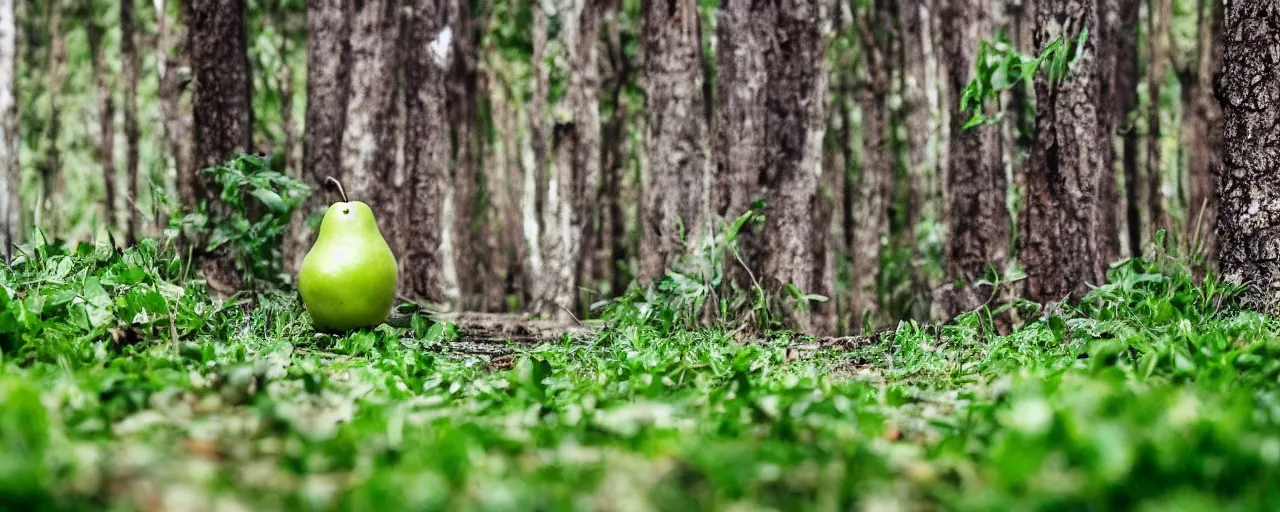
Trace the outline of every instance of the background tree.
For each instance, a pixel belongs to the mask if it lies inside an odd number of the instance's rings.
[[[4,246],[4,255],[6,263],[12,260],[13,245],[20,240],[22,230],[19,220],[19,146],[20,142],[16,91],[18,74],[17,29],[14,0],[0,0],[0,231]]]
[[[639,254],[639,280],[645,281],[660,277],[663,271],[704,234],[707,220],[707,132],[704,111],[701,25],[695,0],[677,0],[670,2],[650,0],[645,3],[644,50],[647,126],[646,149],[649,168],[642,189],[642,244],[646,249]]]
[[[101,167],[105,193],[103,215],[103,222],[108,230],[114,232],[117,226],[116,209],[117,202],[116,191],[118,178],[116,174],[114,149],[115,145],[115,105],[113,95],[116,86],[110,75],[108,60],[104,54],[102,41],[105,30],[94,2],[84,2],[81,14],[87,20],[86,35],[93,66],[94,82],[98,89],[98,127],[99,135],[96,155]]]
[[[293,266],[298,267],[313,241],[313,231],[305,221],[308,216],[320,213],[331,201],[323,192],[326,177],[344,178],[342,171],[342,145],[349,85],[350,48],[348,40],[350,30],[347,21],[347,0],[322,0],[308,2],[307,15],[308,34],[307,45],[307,102],[305,114],[302,169],[301,176],[313,191],[293,221],[294,231],[289,242]],[[388,238],[389,243],[395,244],[395,238]]]
[[[852,269],[850,275],[848,309],[851,331],[861,331],[866,327],[867,319],[876,317],[878,309],[878,287],[882,262],[881,241],[889,232],[888,212],[892,187],[892,153],[887,136],[890,125],[888,98],[891,90],[892,72],[889,57],[892,53],[893,41],[891,4],[886,0],[876,0],[868,4],[857,18],[862,54],[864,83],[858,96],[862,117],[862,164],[852,190],[853,227],[849,258]]]
[[[1206,262],[1214,262],[1217,252],[1215,231],[1217,206],[1214,190],[1214,172],[1221,164],[1221,143],[1222,131],[1221,108],[1214,94],[1213,79],[1222,66],[1222,45],[1219,37],[1222,25],[1222,0],[1198,0],[1196,12],[1197,28],[1194,55],[1194,69],[1189,68],[1178,74],[1184,93],[1183,113],[1186,127],[1184,142],[1191,149],[1188,173],[1190,177],[1190,196],[1188,218],[1191,223],[1187,228],[1191,243],[1199,242]]]
[[[141,62],[136,43],[136,17],[134,9],[134,0],[121,0],[120,15],[122,69],[124,92],[124,133],[126,141],[126,168],[128,183],[128,201],[132,205],[137,205],[139,175],[139,136],[137,94]],[[139,232],[140,209],[131,205],[129,209],[129,218],[127,231],[129,243],[134,243],[137,239]]]
[[[1102,281],[1103,262],[1099,259],[1097,223],[1098,194],[1102,159],[1095,100],[1099,93],[1096,41],[1087,38],[1082,48],[1077,49],[1069,72],[1059,80],[1050,80],[1045,72],[1036,75],[1036,137],[1029,168],[1026,207],[1021,217],[1019,257],[1028,277],[1026,297],[1039,302],[1059,301],[1082,293],[1088,285]],[[1069,2],[1037,2],[1036,7],[1036,46],[1043,47],[1056,37],[1075,42],[1083,27],[1097,27],[1097,0],[1074,0]]]
[[[203,168],[220,165],[239,152],[252,150],[252,126],[251,85],[247,54],[243,0],[194,0],[191,5],[189,34],[196,82],[193,103],[196,164]],[[213,289],[224,294],[240,287],[240,278],[228,251],[222,250],[205,258],[200,268]],[[221,189],[210,178],[202,176],[194,180],[193,197],[183,197],[183,204],[194,206],[203,201],[215,209]]]
[[[1003,272],[1010,242],[1010,220],[1005,201],[1008,185],[1000,153],[1000,134],[994,126],[963,129],[966,117],[957,115],[951,118],[950,140],[951,148],[950,170],[947,174],[949,224],[950,232],[945,264],[947,283],[958,283],[947,306],[948,315],[955,315],[975,308],[986,302],[992,295],[991,286],[979,285],[978,281],[998,276]],[[941,13],[943,54],[948,64],[948,84],[951,90],[964,90],[972,77],[977,59],[978,35],[989,31],[991,25],[983,3],[975,0],[947,0]]]
[[[410,298],[444,302],[448,292],[444,274],[443,252],[439,250],[446,227],[443,203],[448,175],[449,146],[447,121],[445,80],[452,54],[450,45],[434,45],[446,27],[447,5],[444,0],[419,0],[404,11],[405,46],[400,49],[405,82],[410,87],[405,96],[405,177],[407,185],[397,191],[394,231],[401,240],[412,240],[402,244],[402,253],[399,258],[402,290]]]
[[[765,170],[762,183],[767,195],[767,209],[763,239],[763,283],[772,290],[793,286],[802,293],[830,296],[830,285],[821,281],[823,255],[814,253],[814,240],[826,226],[815,226],[814,219],[819,217],[817,191],[826,118],[824,111],[827,75],[824,64],[826,51],[822,2],[802,1],[778,4],[773,14],[776,43],[767,49],[766,60],[765,116],[766,128]],[[789,311],[789,323],[801,329],[822,333],[829,331],[835,326],[827,314],[810,317],[802,310]]]
[[[1280,145],[1280,66],[1275,57],[1280,49],[1280,5],[1270,2],[1224,2],[1223,65],[1217,85],[1223,112],[1222,170],[1218,176],[1219,211],[1217,224],[1222,274],[1227,281],[1251,285],[1243,296],[1244,305],[1273,314],[1280,303],[1280,271],[1276,263],[1280,258],[1280,247],[1275,226],[1280,225],[1280,159],[1274,150]]]

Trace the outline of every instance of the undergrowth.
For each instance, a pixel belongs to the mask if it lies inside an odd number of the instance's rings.
[[[106,243],[68,248],[37,235],[0,274],[0,509],[29,510],[697,510],[896,510],[1278,510],[1280,501],[1280,326],[1268,317],[1231,308],[1238,289],[1210,277],[1199,282],[1179,259],[1158,253],[1112,266],[1107,280],[1076,305],[1040,311],[1009,335],[997,335],[993,311],[973,311],[942,327],[907,323],[869,342],[828,347],[803,336],[769,329],[773,307],[762,293],[728,286],[719,268],[736,257],[732,245],[710,239],[706,259],[684,262],[657,284],[601,306],[596,336],[533,347],[512,346],[513,357],[474,356],[452,351],[458,330],[416,315],[404,329],[388,325],[336,337],[314,333],[295,293],[282,286],[219,302],[191,272],[177,235],[119,250]],[[743,342],[735,322],[758,322],[768,335]],[[699,327],[710,306],[714,328]],[[726,314],[744,305],[755,317]]]

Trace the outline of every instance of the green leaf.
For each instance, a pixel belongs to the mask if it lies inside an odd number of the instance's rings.
[[[275,212],[284,212],[288,209],[283,200],[276,192],[266,188],[255,188],[249,193],[253,196],[258,199],[271,210]]]

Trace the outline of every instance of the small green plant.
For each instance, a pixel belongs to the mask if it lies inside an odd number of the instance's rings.
[[[300,180],[273,169],[269,158],[242,153],[223,165],[204,169],[202,173],[210,175],[220,188],[216,204],[201,204],[197,211],[186,213],[176,219],[179,229],[191,239],[198,240],[202,250],[210,253],[229,249],[238,268],[244,273],[245,286],[252,289],[289,284],[291,278],[283,269],[281,249],[284,235],[288,231],[292,214],[301,206],[310,193],[309,187]]]
[[[995,113],[987,114],[987,101],[999,101],[1001,94],[1026,81],[1030,81],[1040,69],[1045,68],[1050,81],[1059,81],[1068,73],[1070,65],[1077,60],[1090,32],[1086,26],[1080,32],[1073,45],[1067,38],[1059,37],[1048,43],[1038,56],[1022,54],[1002,36],[991,42],[985,41],[980,43],[975,64],[975,76],[962,93],[960,100],[960,110],[971,116],[962,129],[969,129],[977,126],[998,122],[1002,116],[998,106]]]

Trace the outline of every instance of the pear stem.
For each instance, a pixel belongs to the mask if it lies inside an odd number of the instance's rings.
[[[345,190],[341,183],[335,178],[331,176],[327,176],[325,180],[327,184],[330,184],[337,188],[342,198],[343,202],[349,202],[349,199]]]

